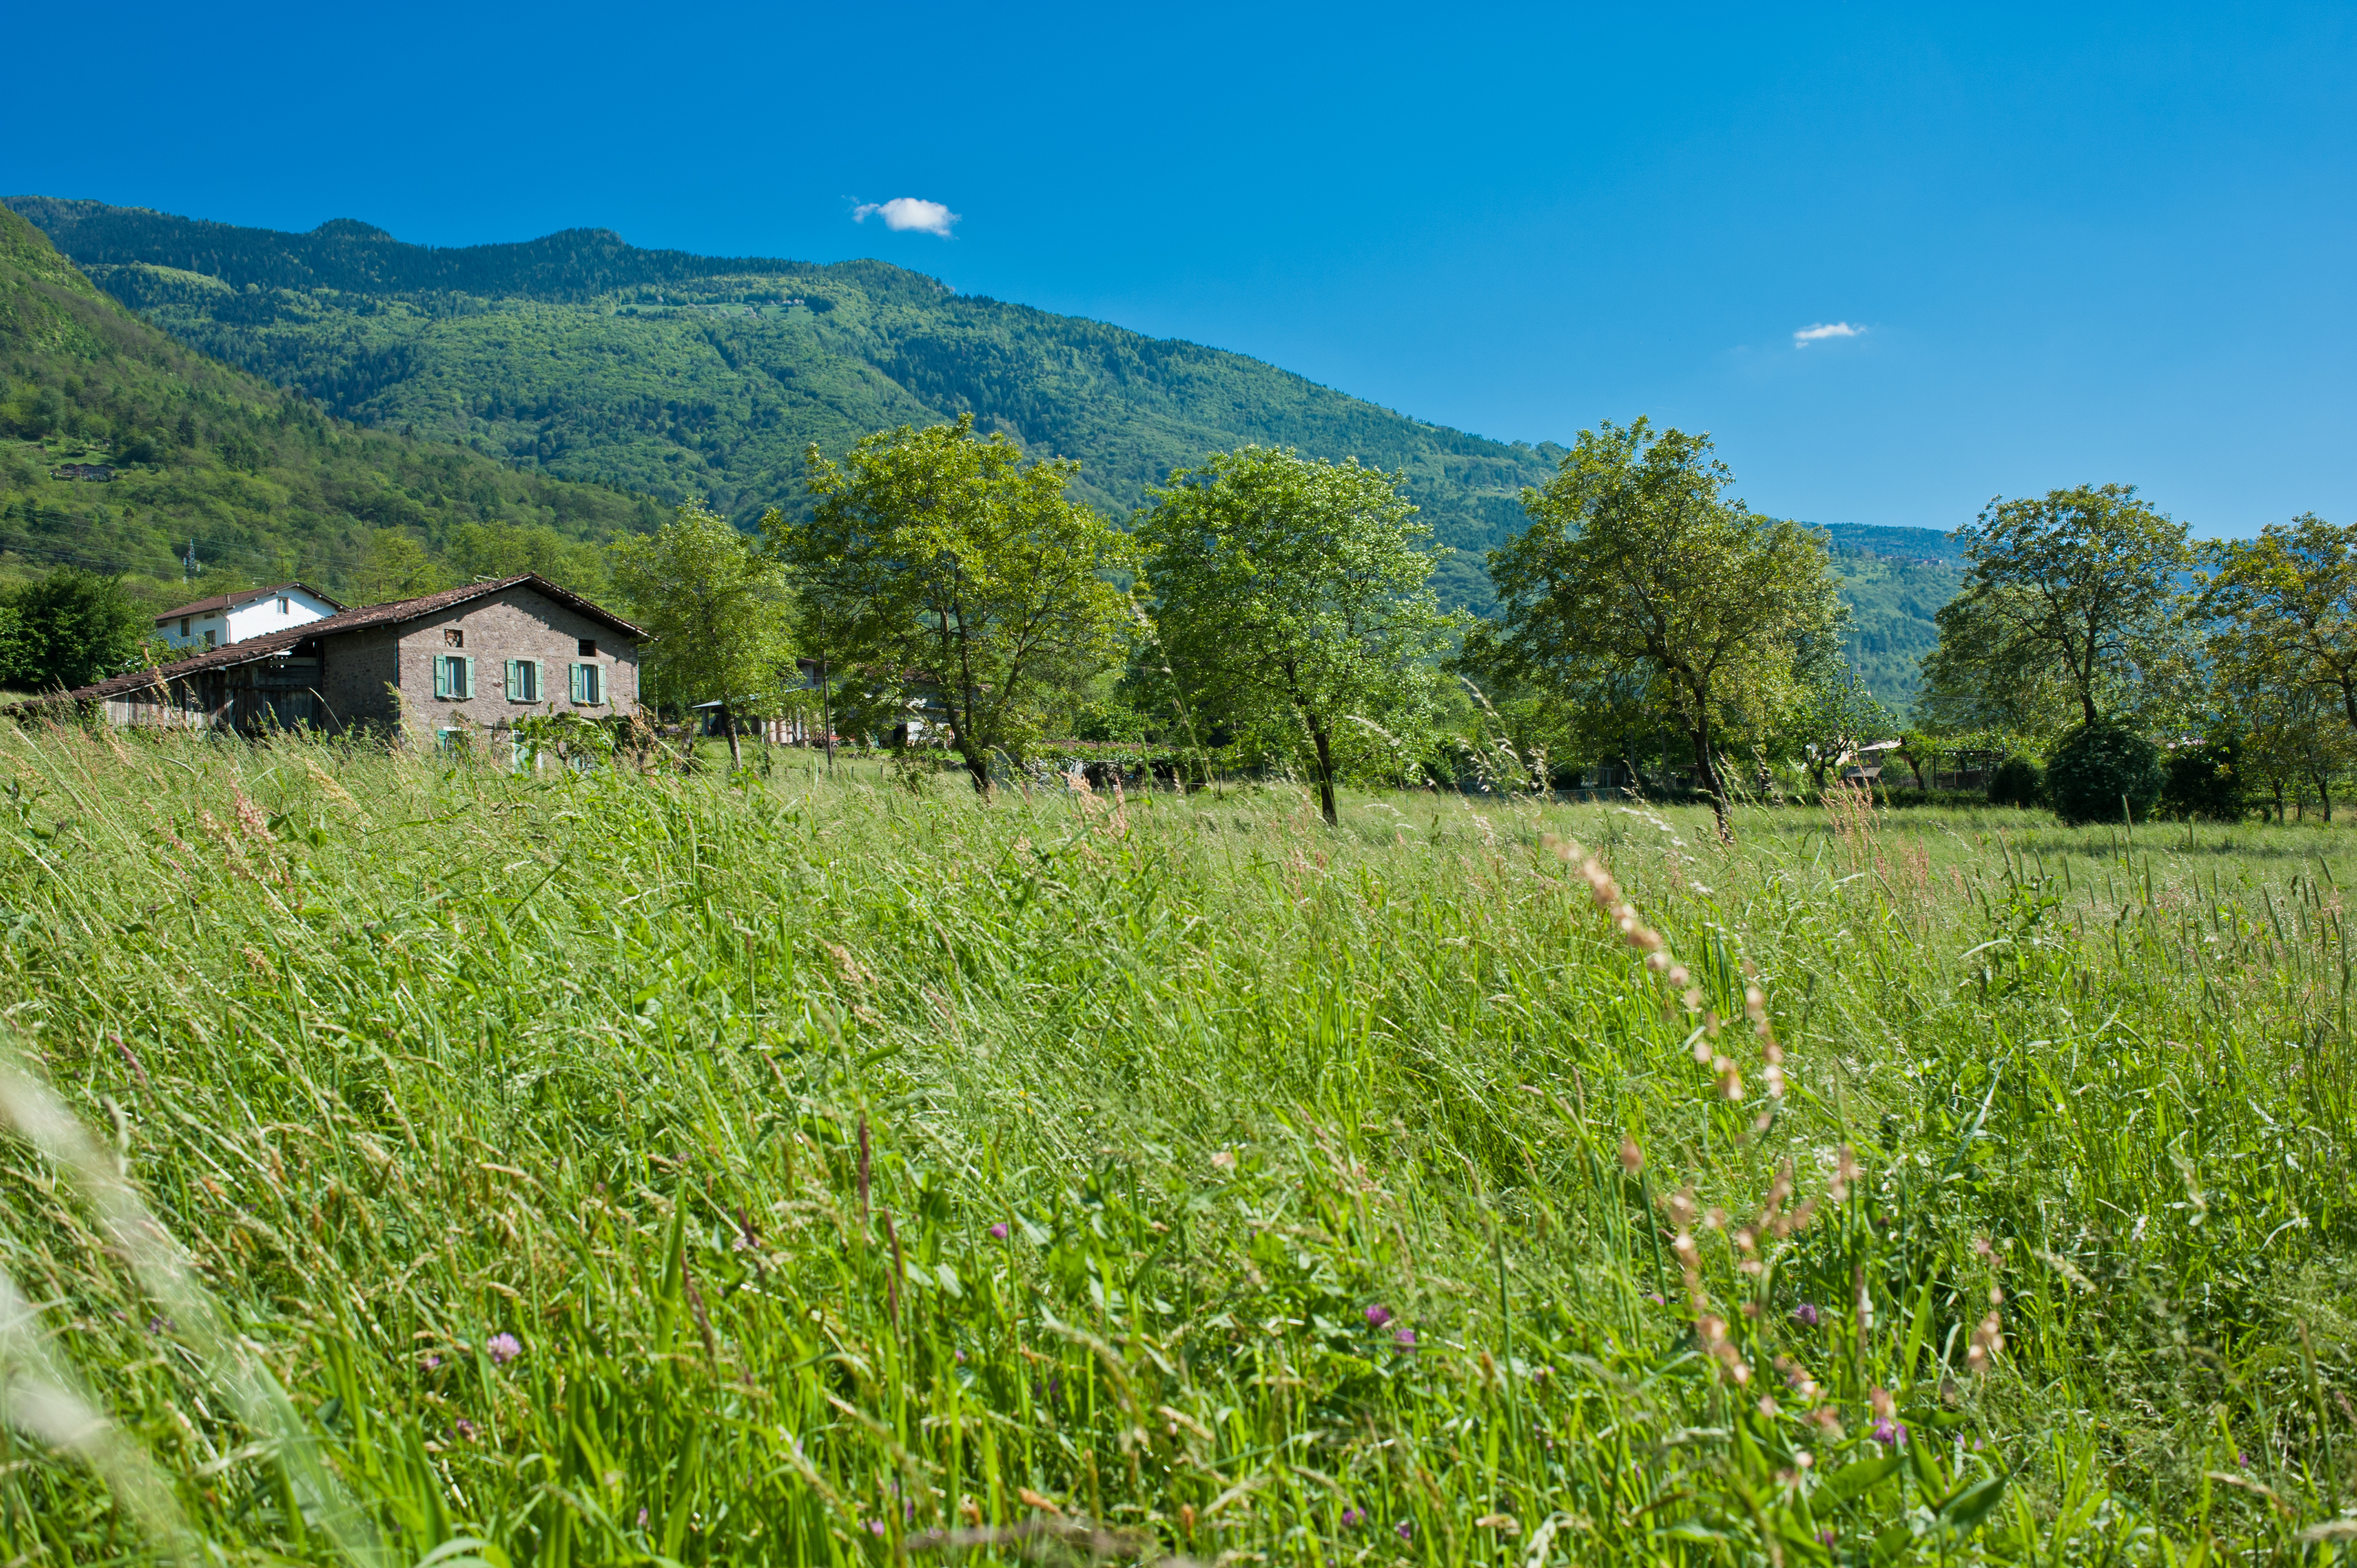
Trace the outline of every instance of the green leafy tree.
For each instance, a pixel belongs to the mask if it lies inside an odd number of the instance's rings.
[[[453,573],[431,556],[422,543],[400,528],[382,528],[369,534],[359,568],[351,575],[349,592],[355,607],[374,605],[432,593],[452,585]]]
[[[1336,787],[1343,725],[1356,720],[1383,727],[1393,740],[1412,746],[1429,710],[1439,656],[1464,618],[1440,611],[1430,581],[1440,556],[1401,491],[1402,479],[1347,459],[1338,464],[1303,457],[1292,450],[1248,446],[1172,474],[1167,488],[1155,491],[1141,530],[1158,636],[1175,678],[1190,706],[1235,728],[1294,726],[1306,736],[1323,816],[1338,823]]]
[[[1899,720],[1858,679],[1846,661],[1836,661],[1829,667],[1810,671],[1791,716],[1780,733],[1797,747],[1800,759],[1820,793],[1825,789],[1827,773],[1857,754],[1860,747],[1878,740],[1902,738]]]
[[[2263,620],[2252,624],[2229,624],[2214,633],[2209,644],[2210,664],[2220,705],[2243,735],[2242,762],[2247,780],[2269,791],[2278,821],[2285,815],[2287,795],[2303,807],[2308,799],[2317,799],[2330,822],[2333,779],[2357,763],[2357,731],[2347,723],[2329,686],[2316,679],[2307,651]]]
[[[1927,706],[1942,727],[1995,727],[2050,735],[2074,715],[2086,727],[2140,697],[2163,694],[2156,671],[2177,657],[2179,577],[2192,563],[2185,527],[2137,499],[2133,487],[2109,485],[2053,490],[2041,498],[1995,500],[1959,535],[1970,563],[1963,590],[1937,615],[1941,641],[1924,663]]]
[[[2065,824],[2145,820],[2160,800],[2165,782],[2159,750],[2152,741],[2126,725],[2100,719],[2072,728],[2048,759],[2043,777],[2046,800]]]
[[[13,628],[0,626],[0,633],[7,633],[7,678],[43,692],[76,688],[120,672],[133,665],[152,626],[151,615],[126,594],[120,580],[73,567],[60,567],[12,591],[5,605],[14,617]]]
[[[2357,728],[2357,524],[2333,525],[2309,512],[2286,524],[2267,524],[2255,541],[2225,541],[2216,547],[2216,571],[2205,582],[2201,607],[2231,639],[2263,642],[2274,650],[2289,679],[2326,689],[2338,703],[2347,725]]]
[[[1530,528],[1488,559],[1501,598],[1501,641],[1532,670],[1553,670],[1560,680],[1633,673],[1646,680],[1679,721],[1724,838],[1732,838],[1729,789],[1717,757],[1721,729],[1745,725],[1768,731],[1803,698],[1803,655],[1810,645],[1834,637],[1842,611],[1822,541],[1796,523],[1762,519],[1724,493],[1733,476],[1712,455],[1708,437],[1654,428],[1641,417],[1630,425],[1584,431],[1546,489],[1523,492]]]
[[[1131,567],[1129,542],[1099,514],[1066,494],[1080,467],[1069,460],[1023,464],[1019,449],[1001,435],[977,438],[970,415],[954,424],[870,435],[837,465],[813,446],[805,456],[813,510],[808,521],[772,529],[776,554],[796,572],[806,615],[822,621],[841,659],[864,660],[880,679],[910,684],[942,718],[977,791],[988,796],[994,753],[1019,750],[1039,735],[1047,712],[1118,658],[1129,624],[1126,598],[1108,578]]]
[[[647,668],[648,689],[657,701],[686,703],[719,700],[733,767],[743,764],[737,717],[768,713],[785,697],[785,680],[794,667],[784,574],[758,542],[697,503],[679,506],[673,520],[651,534],[620,539],[610,547],[614,582],[636,617],[655,639]]]

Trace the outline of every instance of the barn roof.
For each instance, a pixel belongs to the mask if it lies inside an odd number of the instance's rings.
[[[522,586],[612,627],[632,640],[642,640],[649,635],[641,628],[589,600],[532,573],[501,579],[482,581],[434,594],[349,610],[295,628],[257,636],[156,667],[135,671],[39,700],[102,700],[208,671],[231,668],[287,653],[305,641],[381,626],[397,626]]]

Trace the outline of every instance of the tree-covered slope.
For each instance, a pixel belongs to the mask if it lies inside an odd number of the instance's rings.
[[[594,542],[653,521],[657,507],[608,489],[513,470],[470,450],[352,427],[325,414],[309,400],[194,352],[103,295],[23,217],[0,209],[0,575],[23,577],[64,564],[148,580],[156,593],[175,592],[191,541],[207,585],[300,576],[340,596],[414,586],[420,581],[527,564],[576,580],[603,574]],[[106,481],[59,477],[59,470],[82,464],[112,470]],[[387,549],[388,530],[407,547]]]
[[[1952,534],[1923,529],[1840,524],[1824,526],[1844,599],[1851,610],[1848,659],[1864,684],[1901,714],[1910,708],[1918,687],[1921,660],[1937,642],[1936,613],[1961,589],[1964,573],[1964,553]]]
[[[701,495],[742,523],[770,504],[797,504],[804,446],[840,451],[874,428],[971,413],[1039,454],[1080,458],[1085,498],[1123,516],[1174,467],[1251,441],[1401,469],[1438,539],[1461,552],[1444,571],[1451,597],[1486,602],[1480,554],[1521,527],[1520,489],[1550,475],[1556,449],[1500,443],[1401,416],[1247,357],[951,291],[933,280],[874,261],[827,265],[640,250],[605,231],[573,231],[522,243],[439,250],[403,243],[363,223],[339,219],[305,235],[242,228],[94,203],[18,197],[8,203],[39,225],[107,291],[185,342],[318,399],[334,413],[367,424],[466,445],[528,469],[676,499]]]

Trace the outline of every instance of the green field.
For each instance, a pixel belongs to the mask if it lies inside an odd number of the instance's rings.
[[[1723,852],[1699,813],[1413,794],[1347,797],[1340,832],[1286,787],[1111,798],[823,780],[800,753],[762,777],[541,773],[310,746],[11,731],[0,947],[10,1029],[90,1137],[8,1149],[0,1256],[27,1306],[5,1313],[22,1416],[43,1357],[119,1423],[87,1444],[113,1479],[17,1434],[0,1456],[0,1562],[142,1560],[189,1530],[230,1561],[414,1563],[455,1538],[516,1563],[1117,1560],[1301,1563],[2341,1562],[2357,1530],[2357,1221],[2346,827],[2065,830],[2028,813],[1752,809]],[[1670,977],[1617,931],[1566,839],[1600,854]],[[126,1218],[126,1174],[188,1261]],[[38,1127],[36,1090],[0,1092]]]

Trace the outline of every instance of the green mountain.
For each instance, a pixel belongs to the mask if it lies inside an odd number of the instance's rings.
[[[1902,716],[1911,707],[1918,687],[1921,660],[1937,642],[1936,613],[1961,589],[1964,574],[1964,554],[1952,534],[1923,529],[1836,523],[1819,527],[1830,538],[1833,564],[1852,618],[1847,647],[1850,662],[1862,682]]]
[[[335,415],[466,447],[530,471],[676,499],[700,495],[743,524],[771,504],[797,505],[805,445],[839,451],[870,430],[970,413],[1038,454],[1080,458],[1084,499],[1124,516],[1171,471],[1212,451],[1256,441],[1400,469],[1438,539],[1460,552],[1444,569],[1444,590],[1460,603],[1489,601],[1480,556],[1521,527],[1520,489],[1549,478],[1560,448],[1500,443],[1405,417],[1244,356],[954,292],[933,279],[873,261],[824,265],[637,249],[606,230],[573,231],[522,243],[436,249],[404,243],[365,223],[338,219],[306,235],[242,228],[91,202],[16,197],[6,203],[43,229],[102,288],[182,341],[316,399]]]
[[[0,577],[23,578],[65,564],[128,575],[152,597],[179,596],[191,542],[208,589],[297,576],[338,596],[363,596],[529,566],[594,585],[604,574],[597,542],[622,530],[648,526],[662,514],[653,501],[511,468],[470,450],[357,428],[324,414],[311,401],[193,351],[101,293],[23,217],[0,209]]]
[[[535,569],[595,585],[603,566],[576,544],[651,521],[657,509],[613,491],[672,500],[700,495],[746,524],[769,505],[798,502],[804,445],[839,451],[870,430],[969,413],[1037,452],[1080,457],[1085,498],[1124,515],[1174,467],[1250,440],[1401,468],[1441,541],[1456,547],[1442,585],[1458,603],[1489,602],[1480,554],[1523,527],[1520,489],[1549,478],[1562,447],[1501,444],[1403,417],[1249,358],[974,296],[880,262],[822,264],[637,249],[607,231],[573,231],[522,243],[433,250],[348,219],[290,235],[90,202],[16,197],[0,210],[0,296],[40,316],[0,319],[8,384],[0,388],[0,431],[47,438],[0,446],[0,550],[30,563],[76,559],[170,577],[192,532],[200,560],[350,587],[378,527],[400,526],[458,570],[506,570],[531,542]],[[1852,618],[1851,661],[1872,690],[1903,711],[1963,566],[1953,537],[1930,530],[1826,525]],[[105,487],[46,477],[85,449],[153,454]],[[26,225],[27,218],[81,267],[78,274]],[[145,320],[101,298],[81,273]]]

